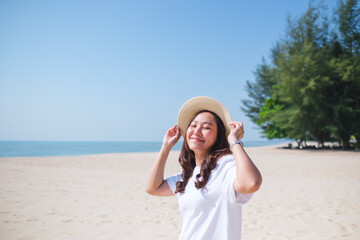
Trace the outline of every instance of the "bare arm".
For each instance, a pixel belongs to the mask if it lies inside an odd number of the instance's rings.
[[[260,187],[262,183],[262,178],[261,174],[244,149],[240,144],[235,144],[232,148],[233,154],[235,158],[236,168],[236,173],[237,177],[234,182],[234,190],[239,193],[243,193],[243,194],[256,192]],[[244,134],[243,125],[239,122],[232,122],[231,124],[233,128],[230,133],[228,138],[230,145],[234,141],[242,138]]]
[[[149,194],[157,196],[172,196],[173,193],[168,184],[164,179],[164,173],[165,165],[169,155],[171,149],[177,142],[180,138],[180,132],[176,124],[174,127],[168,130],[164,138],[162,147],[151,169],[146,190]]]

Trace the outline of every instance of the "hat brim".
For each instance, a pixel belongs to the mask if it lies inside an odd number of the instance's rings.
[[[223,104],[215,99],[209,97],[202,96],[196,97],[190,99],[186,102],[182,106],[179,111],[177,120],[180,131],[182,136],[185,137],[186,130],[195,114],[201,111],[205,110],[213,112],[219,116],[223,123],[225,127],[227,136],[229,135],[231,128],[229,124],[232,120],[230,115],[228,111]]]

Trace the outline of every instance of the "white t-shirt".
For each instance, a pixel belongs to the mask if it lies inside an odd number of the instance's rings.
[[[179,207],[183,222],[181,233],[179,239],[184,240],[192,239],[193,240],[217,240],[221,239],[234,240],[241,240],[241,230],[242,218],[241,205],[245,203],[251,198],[252,194],[240,194],[236,192],[233,187],[233,183],[236,178],[236,168],[233,155],[227,155],[218,159],[216,167],[212,172],[206,185],[203,189],[198,190],[195,186],[196,176],[200,171],[200,166],[196,166],[192,176],[189,180],[184,193],[177,193]],[[181,172],[167,179],[168,184],[174,193],[176,189],[176,182],[182,179]]]

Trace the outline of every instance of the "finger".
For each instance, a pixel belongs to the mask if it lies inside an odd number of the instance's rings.
[[[174,125],[173,129],[172,129],[174,133],[178,133],[179,131],[179,129],[177,125]]]
[[[168,128],[168,133],[171,134],[175,134],[176,132],[176,126],[173,127],[169,129]]]
[[[243,123],[241,122],[236,122],[236,126],[241,130],[243,130]]]
[[[233,121],[229,123],[230,126],[234,128],[236,128],[236,122]]]

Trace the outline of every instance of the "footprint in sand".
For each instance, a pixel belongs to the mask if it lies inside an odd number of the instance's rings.
[[[49,212],[51,213],[46,213],[46,215],[56,215],[56,212]]]
[[[32,222],[41,221],[39,219],[27,219],[28,222]]]
[[[101,221],[101,223],[112,223],[114,221],[108,220],[106,221]]]

